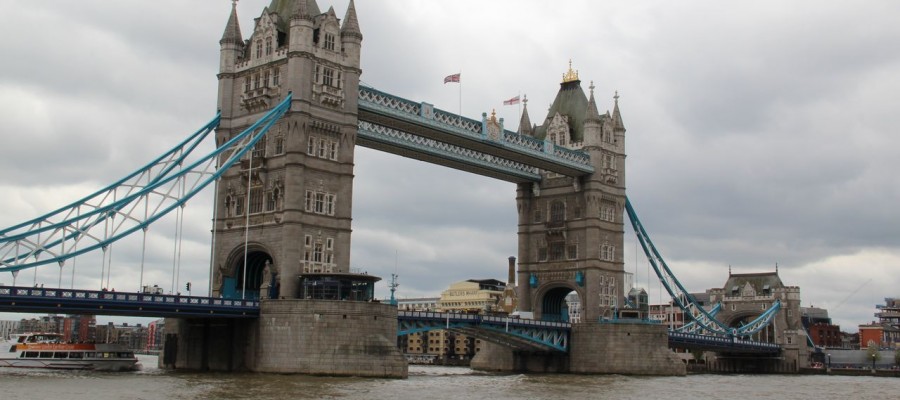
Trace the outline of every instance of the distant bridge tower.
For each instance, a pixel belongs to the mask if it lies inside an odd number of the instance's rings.
[[[731,327],[738,328],[753,320],[772,307],[776,300],[780,302],[781,308],[769,326],[752,336],[752,340],[778,344],[782,347],[781,357],[771,361],[766,372],[796,372],[798,368],[807,366],[809,354],[806,331],[802,324],[800,308],[801,304],[800,288],[796,286],[786,286],[781,280],[776,266],[775,272],[732,274],[729,268],[729,276],[723,288],[707,289],[711,303],[722,302],[722,307],[716,318]],[[723,355],[710,360],[712,369],[721,368],[734,368],[733,362]]]
[[[589,99],[581,87],[577,71],[573,71],[570,63],[568,72],[564,74],[560,89],[542,125],[531,125],[526,106],[520,121],[519,133],[530,135],[557,146],[589,152],[595,173],[581,177],[572,177],[543,172],[541,182],[519,184],[517,192],[519,247],[519,311],[533,311],[536,318],[547,320],[566,320],[565,296],[572,291],[577,292],[581,300],[583,321],[596,321],[601,317],[611,317],[624,295],[623,288],[624,263],[622,250],[624,241],[623,214],[625,203],[625,130],[618,106],[618,95],[614,96],[615,101],[612,113],[599,114],[591,84]]]
[[[242,38],[236,10],[232,11],[221,41],[218,106],[223,114],[216,141],[222,143],[254,122],[290,92],[294,94],[290,110],[255,148],[252,153],[224,175],[217,186],[212,294],[228,297],[297,297],[297,275],[304,272],[349,272],[353,167],[357,125],[357,106],[362,36],[352,0],[342,22],[337,18],[333,8],[321,13],[315,0],[273,0],[256,20],[252,35],[246,41]]]

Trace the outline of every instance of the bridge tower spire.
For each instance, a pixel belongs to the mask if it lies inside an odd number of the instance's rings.
[[[623,212],[625,204],[625,171],[624,132],[617,104],[615,108],[615,117],[598,112],[592,82],[589,99],[584,93],[578,73],[570,62],[568,70],[563,76],[558,93],[544,121],[533,129],[532,136],[545,141],[550,149],[580,150],[589,154],[595,173],[575,178],[543,171],[541,182],[519,184],[517,192],[519,215],[519,253],[518,292],[519,310],[534,312],[535,317],[547,320],[567,320],[566,295],[573,290],[579,295],[583,321],[595,321],[603,317],[612,318],[624,295],[624,258],[622,250],[624,242]]]

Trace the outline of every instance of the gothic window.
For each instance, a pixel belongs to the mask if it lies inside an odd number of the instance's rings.
[[[310,235],[305,235],[304,238],[306,247],[310,247],[312,242],[312,239]]]
[[[260,85],[260,76],[259,74],[255,74],[254,77],[254,89],[259,89]]]
[[[313,156],[315,155],[315,150],[316,140],[314,137],[310,136],[308,140],[307,156],[308,155]]]
[[[565,243],[561,241],[553,242],[549,243],[549,257],[551,261],[556,261],[564,259],[565,251]]]
[[[548,252],[546,247],[539,247],[538,252],[538,260],[541,261],[546,261],[548,256]]]
[[[265,51],[266,55],[270,55],[272,52],[272,38],[270,37],[268,38],[266,38],[266,47]]]
[[[305,211],[325,215],[334,215],[336,200],[336,195],[331,193],[311,191],[306,191],[305,202]]]
[[[536,223],[538,223],[542,222],[542,218],[541,211],[542,210],[538,209],[534,211],[534,222]]]
[[[330,144],[329,159],[337,161],[337,142],[332,141]]]
[[[563,223],[565,219],[565,204],[561,201],[555,201],[551,203],[550,216],[550,223],[554,225],[564,224]]]
[[[249,92],[251,89],[251,79],[249,76],[245,78],[244,87],[244,92]]]
[[[615,206],[611,203],[604,201],[601,205],[600,216],[601,220],[612,222],[615,222],[616,214],[615,210]]]
[[[327,145],[327,141],[324,139],[320,139],[318,145],[318,157],[321,158],[326,158]]]
[[[333,34],[327,33],[325,35],[324,48],[328,50],[334,51],[335,47],[335,37]]]
[[[257,214],[263,212],[263,200],[264,192],[261,187],[256,187],[250,189],[249,206],[249,214]]]
[[[326,250],[333,250],[333,245],[334,241],[333,238],[327,238],[326,241]]]
[[[267,70],[264,74],[263,81],[263,85],[264,87],[268,87],[269,85],[270,73],[271,72]]]
[[[615,246],[610,245],[606,243],[601,246],[601,250],[600,259],[607,261],[614,261],[615,253]]]
[[[266,203],[266,211],[269,212],[274,211],[276,206],[276,199],[274,194],[273,191],[269,190],[270,191],[266,191],[265,195]]]
[[[244,215],[244,200],[245,200],[244,196],[238,196],[236,197],[235,206],[235,214],[236,216],[240,216]]]
[[[262,56],[262,41],[259,41],[259,39],[256,43],[256,58],[261,58]]]
[[[607,153],[608,154],[604,154],[602,160],[602,164],[603,168],[613,169],[615,170],[616,169],[615,160],[615,156]]]
[[[566,146],[566,135],[564,132],[560,132],[558,136],[559,141],[558,144],[562,146]]]
[[[326,85],[327,86],[335,86],[334,83],[334,70],[329,68],[324,68],[323,71],[322,84]]]
[[[321,242],[317,242],[314,246],[313,257],[313,261],[316,262],[322,262],[323,260],[323,245]]]
[[[276,136],[275,139],[275,146],[274,151],[276,155],[279,155],[284,153],[284,137],[282,136]]]
[[[569,244],[567,252],[568,252],[567,257],[569,260],[577,259],[577,248],[578,248],[577,244]]]
[[[280,75],[280,69],[277,67],[273,69],[273,75],[272,82],[273,86],[277,86],[279,85]]]

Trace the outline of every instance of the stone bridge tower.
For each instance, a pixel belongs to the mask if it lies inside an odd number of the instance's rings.
[[[297,274],[305,272],[341,273],[349,271],[353,166],[357,126],[357,105],[362,37],[353,0],[349,5],[343,20],[338,19],[333,8],[321,12],[315,0],[273,0],[255,21],[252,36],[243,40],[234,6],[221,41],[218,106],[222,114],[216,142],[221,144],[250,125],[290,93],[294,95],[289,111],[239,164],[227,171],[217,185],[213,270],[213,296],[260,298],[274,297],[293,298],[297,294]]]
[[[581,177],[570,177],[543,171],[541,183],[519,184],[517,191],[519,250],[519,311],[532,311],[536,319],[564,321],[566,313],[565,296],[572,291],[577,292],[581,301],[583,320],[593,322],[602,317],[611,317],[623,296],[624,263],[623,258],[623,213],[625,202],[625,130],[619,110],[617,94],[612,113],[599,114],[591,84],[589,99],[584,93],[577,72],[572,70],[570,62],[569,71],[564,74],[559,91],[542,125],[531,125],[526,105],[518,132],[544,140],[553,146],[583,150],[589,152],[595,173]]]

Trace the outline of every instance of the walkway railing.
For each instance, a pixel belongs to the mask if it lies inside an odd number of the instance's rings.
[[[42,288],[0,286],[0,312],[26,312],[141,316],[154,317],[199,317],[256,318],[259,314],[259,301],[250,300],[230,299],[164,294]]]

